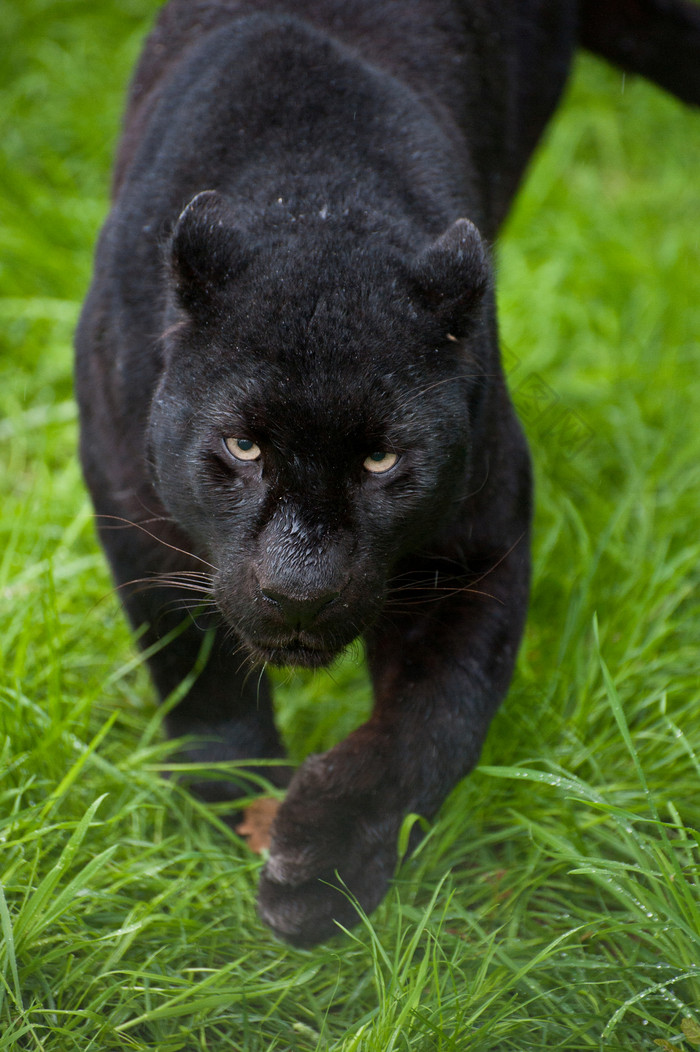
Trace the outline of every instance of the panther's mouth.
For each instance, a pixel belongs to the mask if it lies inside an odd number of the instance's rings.
[[[294,640],[284,644],[278,644],[257,642],[249,645],[252,656],[261,663],[279,667],[292,667],[321,668],[329,665],[336,659],[342,648],[335,649],[326,647],[310,646],[298,640]]]

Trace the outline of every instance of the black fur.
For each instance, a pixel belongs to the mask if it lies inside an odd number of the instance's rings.
[[[338,875],[367,911],[381,900],[396,863],[396,834],[407,811],[433,815],[452,786],[475,764],[493,713],[508,687],[525,617],[529,578],[530,470],[527,450],[508,398],[499,359],[488,252],[530,155],[562,91],[579,30],[583,41],[698,103],[698,9],[677,0],[263,0],[170,0],[151,35],[135,76],[116,170],[113,207],[99,242],[94,278],[77,334],[83,465],[114,576],[143,647],[175,635],[148,659],[159,694],[165,698],[197,664],[207,626],[215,633],[210,655],[189,692],[168,717],[169,732],[198,738],[189,755],[200,760],[281,757],[266,679],[254,669],[263,663],[325,665],[358,635],[365,639],[376,700],[371,719],[328,753],[310,758],[290,779],[260,886],[260,915],[278,934],[301,945],[316,942],[356,919],[354,909],[335,885]],[[197,788],[211,799],[236,799],[236,783],[206,781]],[[175,601],[203,605],[203,612],[185,623]],[[664,56],[650,27],[679,50]],[[291,772],[269,767],[284,784]]]

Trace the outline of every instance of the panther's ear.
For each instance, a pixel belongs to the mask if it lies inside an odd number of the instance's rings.
[[[224,195],[214,190],[206,190],[199,193],[188,203],[177,220],[170,243],[170,269],[178,301],[187,311],[194,313],[215,308],[219,294],[226,284],[246,267],[248,260],[242,236],[236,226],[236,218],[232,202]]]
[[[474,309],[482,297],[489,283],[489,269],[486,251],[477,227],[468,219],[460,218],[422,252],[412,266],[417,295],[436,316],[445,329],[446,333],[459,337],[467,332],[474,314]]]

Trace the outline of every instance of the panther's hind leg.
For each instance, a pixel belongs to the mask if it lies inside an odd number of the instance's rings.
[[[581,0],[579,16],[579,40],[582,46],[630,72],[642,75],[688,103],[700,105],[700,5],[689,0]]]

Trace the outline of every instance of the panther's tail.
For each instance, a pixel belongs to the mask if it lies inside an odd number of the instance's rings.
[[[700,4],[686,0],[580,0],[580,43],[586,48],[628,71],[642,75],[689,103],[700,105]]]

